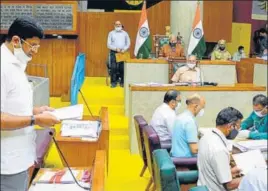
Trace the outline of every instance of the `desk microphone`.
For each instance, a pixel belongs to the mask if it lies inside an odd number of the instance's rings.
[[[90,188],[88,187],[84,187],[79,184],[72,171],[70,168],[70,167],[65,158],[63,154],[58,145],[58,144],[53,135],[53,132],[50,131],[49,134],[52,138],[52,139],[56,146],[60,154],[63,159],[63,160],[71,174],[76,184],[81,188],[85,190],[90,190]]]

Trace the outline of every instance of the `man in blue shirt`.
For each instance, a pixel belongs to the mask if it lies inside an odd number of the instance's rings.
[[[266,96],[264,95],[258,94],[260,95],[256,95],[253,99],[253,110],[254,110],[247,119],[242,122],[241,126],[241,130],[239,133],[238,137],[258,140],[263,139],[268,139],[268,119],[267,114],[268,100]]]
[[[120,86],[123,87],[124,83],[124,63],[122,62],[118,62],[117,63],[115,54],[118,53],[123,53],[127,51],[129,49],[130,45],[130,40],[129,36],[127,32],[123,30],[122,25],[120,21],[116,21],[114,25],[114,30],[110,32],[108,36],[107,45],[108,49],[110,49],[109,59],[111,70],[111,86],[112,88],[116,87],[116,85],[119,78],[120,80]]]
[[[172,135],[172,144],[171,153],[172,157],[192,157],[197,155],[198,149],[197,143],[198,141],[198,128],[195,117],[198,116],[203,116],[204,112],[205,103],[205,99],[199,95],[198,94],[194,94],[187,98],[186,102],[187,106],[187,110],[185,111],[177,117],[174,123],[174,125]]]

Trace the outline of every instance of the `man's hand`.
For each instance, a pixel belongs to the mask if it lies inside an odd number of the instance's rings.
[[[35,115],[40,114],[46,111],[54,111],[54,108],[52,108],[48,106],[42,106],[40,107],[35,107],[33,110],[33,114]]]
[[[123,49],[122,48],[121,53],[124,53],[126,51]]]
[[[35,124],[40,126],[41,127],[50,127],[60,123],[60,120],[59,120],[54,116],[48,113],[41,113],[39,114],[38,114],[34,116],[35,118]]]
[[[116,52],[121,52],[121,49],[117,48],[116,47]]]

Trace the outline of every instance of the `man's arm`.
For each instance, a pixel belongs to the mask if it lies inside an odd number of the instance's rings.
[[[197,145],[198,139],[198,131],[196,126],[194,122],[189,122],[184,126],[186,126],[185,128],[185,132],[186,140],[188,143],[192,154],[197,154],[198,152],[198,143]]]
[[[252,117],[253,113],[251,113],[251,115],[246,119],[242,122],[241,126],[241,130],[245,130],[253,126],[254,125],[254,121]]]
[[[31,120],[31,116],[16,116],[1,112],[1,130],[14,130],[14,128],[18,129],[23,128],[30,126]]]
[[[211,60],[215,60],[215,52],[214,50],[211,54]]]
[[[112,45],[112,32],[110,32],[108,36],[107,43],[107,44],[108,49],[115,51],[116,51],[116,47]]]
[[[125,44],[126,44],[123,49],[123,51],[127,51],[130,47],[130,39],[128,34],[126,31],[125,35],[126,33],[125,40]]]
[[[238,178],[232,179],[232,181],[227,183],[225,183],[223,184],[224,188],[228,191],[234,190],[238,188],[240,183],[242,179],[242,177],[240,177]]]
[[[267,132],[265,133],[261,133],[257,131],[254,131],[249,133],[249,138],[255,140],[267,140],[268,138],[268,133]]]

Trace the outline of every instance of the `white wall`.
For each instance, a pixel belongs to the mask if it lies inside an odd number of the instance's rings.
[[[170,16],[171,16],[170,20],[171,26],[171,32],[176,35],[179,31],[183,38],[185,45],[185,52],[187,52],[187,50],[189,42],[189,38],[191,33],[193,21],[194,18],[197,5],[197,1],[171,1],[171,12]],[[203,18],[203,1],[200,1],[201,17],[202,20]]]

